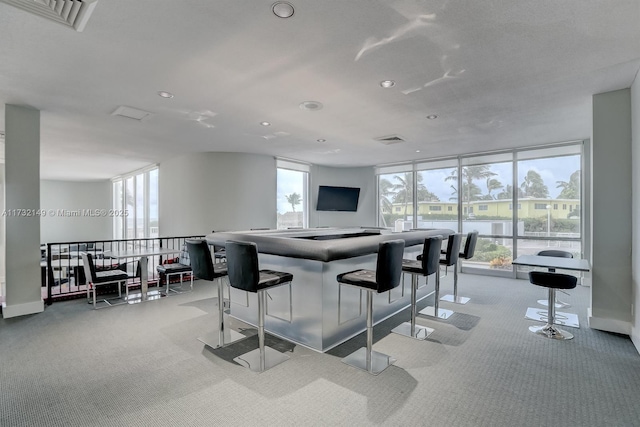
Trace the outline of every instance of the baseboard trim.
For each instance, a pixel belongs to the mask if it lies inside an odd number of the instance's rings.
[[[27,303],[11,305],[3,304],[2,311],[2,317],[6,319],[6,318],[10,318],[15,317],[26,315],[39,313],[44,311],[44,301],[42,300]]]
[[[630,322],[615,319],[594,317],[590,308],[588,310],[588,323],[590,328],[604,331],[622,334],[631,336],[632,326]]]

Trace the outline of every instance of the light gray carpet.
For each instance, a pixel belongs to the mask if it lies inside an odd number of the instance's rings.
[[[175,295],[155,301],[94,311],[82,300],[55,303],[40,314],[0,321],[0,426],[213,426],[217,425],[266,426],[334,425],[453,426],[640,426],[640,357],[628,337],[587,329],[586,311],[590,290],[581,286],[562,298],[574,305],[568,311],[580,314],[581,329],[569,328],[576,339],[561,343],[530,334],[527,327],[537,323],[524,319],[526,308],[545,296],[545,290],[521,281],[461,274],[460,293],[473,299],[466,305],[441,304],[458,312],[446,322],[419,318],[419,323],[437,329],[427,341],[417,341],[389,332],[393,327],[409,318],[406,311],[376,326],[374,349],[397,357],[398,363],[376,377],[343,364],[339,359],[366,343],[363,334],[323,355],[272,337],[267,343],[291,354],[291,360],[258,375],[232,362],[234,356],[258,344],[255,336],[221,351],[205,348],[196,338],[216,328],[215,288],[208,282],[196,281],[194,293]],[[446,294],[452,288],[450,276],[441,283]],[[233,320],[230,325],[237,330],[247,326]],[[243,333],[254,336],[255,331],[247,328]]]

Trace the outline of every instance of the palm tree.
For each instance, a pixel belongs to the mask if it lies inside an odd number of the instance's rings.
[[[302,200],[300,195],[298,193],[294,192],[294,193],[285,196],[287,200],[287,201],[292,207],[294,213],[295,211],[295,206],[301,203]]]
[[[466,166],[461,169],[462,179],[462,201],[467,203],[467,211],[469,211],[469,205],[471,201],[480,199],[480,197],[482,192],[476,183],[475,185],[474,180],[487,180],[498,174],[491,171],[489,165],[476,165],[474,166]],[[453,181],[457,183],[458,181],[457,169],[454,169],[451,173],[451,175],[445,178],[445,181]],[[452,188],[456,197],[451,198],[457,200],[457,188],[452,185]]]
[[[391,188],[396,192],[393,200],[394,203],[404,203],[404,215],[406,219],[408,205],[413,199],[413,173],[409,172],[402,175],[403,176],[395,175],[393,178],[399,182]],[[422,174],[417,174],[417,196],[419,201],[439,201],[439,198],[434,193],[430,192],[422,182],[423,178]]]
[[[500,181],[494,178],[487,178],[486,184],[488,192],[487,194],[488,198],[488,200],[492,200],[496,198],[490,194],[493,190],[497,190],[503,188],[504,186]]]
[[[580,169],[570,175],[569,182],[563,181],[556,181],[557,185],[556,188],[563,188],[557,198],[566,199],[580,199]]]
[[[385,217],[384,212],[392,213],[392,203],[389,197],[395,196],[396,193],[393,190],[394,185],[388,180],[382,177],[379,181],[379,198],[380,214],[382,222],[385,227],[387,226]]]
[[[541,176],[537,172],[533,170],[529,170],[526,175],[520,187],[522,190],[524,197],[545,198],[549,198],[549,193],[548,188],[545,184]]]

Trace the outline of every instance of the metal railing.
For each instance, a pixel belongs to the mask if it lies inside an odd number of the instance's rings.
[[[96,270],[106,270],[119,269],[129,273],[130,279],[126,286],[133,287],[140,284],[140,274],[137,257],[121,259],[110,258],[108,253],[141,249],[183,249],[187,238],[205,238],[201,235],[191,236],[163,237],[113,240],[96,240],[48,243],[41,246],[41,272],[42,286],[47,288],[46,304],[50,305],[57,300],[79,298],[86,295],[86,278],[80,253],[85,252],[92,255]],[[158,286],[160,279],[156,267],[169,259],[176,259],[180,255],[178,251],[175,255],[153,255],[148,257],[148,286]],[[104,292],[113,291],[108,286],[104,286]]]

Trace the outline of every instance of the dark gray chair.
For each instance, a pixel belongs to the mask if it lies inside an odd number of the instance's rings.
[[[160,276],[164,276],[166,283],[166,295],[168,296],[170,292],[179,293],[187,292],[182,289],[184,275],[188,273],[190,274],[190,288],[189,292],[193,291],[193,274],[192,272],[189,254],[185,242],[177,262],[166,264],[158,265],[156,269]],[[179,276],[180,281],[179,286],[171,287],[171,276]]]
[[[440,250],[442,243],[442,235],[425,238],[421,260],[416,260],[402,259],[402,273],[411,274],[411,317],[410,322],[405,322],[393,329],[392,332],[422,340],[426,339],[435,330],[424,326],[416,325],[417,297],[418,280],[420,275],[428,278],[429,275],[436,274],[435,295],[435,312],[437,317],[438,306],[439,284],[439,265]]]
[[[224,294],[224,290],[222,280],[227,274],[227,264],[221,262],[213,264],[212,258],[208,243],[204,240],[198,239],[185,239],[192,272],[198,278],[204,280],[217,282],[218,294],[218,332],[211,333],[203,337],[199,337],[198,340],[213,348],[218,348],[247,337],[235,331],[226,328],[224,318],[225,311]]]
[[[555,326],[555,295],[557,289],[566,290],[575,288],[577,283],[577,278],[574,276],[549,272],[530,271],[529,276],[530,282],[535,285],[548,288],[548,310],[547,323],[543,326],[530,326],[529,330],[534,333],[544,336],[544,337],[559,340],[568,340],[573,338],[572,334]]]
[[[265,293],[272,288],[291,283],[293,278],[292,274],[273,270],[260,270],[258,257],[257,244],[248,242],[227,241],[225,245],[230,286],[234,288],[257,294],[258,304],[258,333],[259,347],[233,359],[238,363],[258,373],[263,372],[289,359],[289,356],[279,352],[265,345],[265,331],[264,327],[265,317]]]
[[[353,286],[366,291],[367,297],[367,318],[366,322],[367,334],[366,346],[345,357],[342,361],[347,364],[366,371],[371,374],[377,375],[397,360],[388,355],[381,353],[372,350],[373,340],[373,302],[374,294],[386,292],[398,286],[400,282],[404,249],[404,240],[399,239],[380,243],[377,258],[376,271],[363,269],[347,272],[337,276],[338,283]]]
[[[545,256],[563,258],[573,258],[573,254],[569,252],[560,250],[542,250],[535,255],[541,256]],[[558,300],[556,294],[555,308],[566,308],[571,306],[570,304],[562,301]],[[548,300],[542,299],[537,301],[539,305],[548,306]],[[555,268],[549,268],[548,271],[551,272],[555,272]]]
[[[94,264],[92,254],[81,252],[81,257],[85,274],[86,283],[87,301],[93,304],[94,309],[102,308],[127,303],[122,298],[121,287],[124,284],[128,291],[127,282],[130,276],[126,273],[118,269],[114,270],[97,271]],[[110,302],[116,298],[105,298],[101,300],[107,304],[103,307],[97,307],[97,300],[96,296],[98,286],[111,285],[117,283],[118,293],[118,298],[122,301],[118,304],[113,304]]]
[[[462,259],[468,260],[474,256],[478,235],[478,231],[471,231],[467,235],[463,252],[460,252],[454,268],[454,290],[453,295],[449,294],[442,297],[442,300],[459,304],[465,304],[471,299],[467,297],[458,297],[458,280],[459,260]]]

